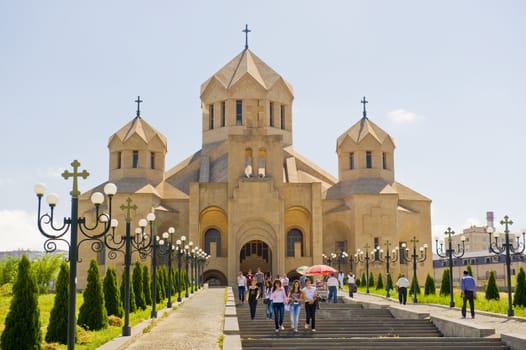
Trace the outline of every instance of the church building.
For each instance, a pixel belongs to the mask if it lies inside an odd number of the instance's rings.
[[[137,208],[133,214],[132,233],[140,220],[153,212],[156,217],[155,227],[159,235],[170,227],[175,227],[174,241],[182,235],[209,254],[210,258],[204,269],[204,280],[212,283],[234,285],[239,271],[255,270],[259,267],[265,272],[276,274],[294,274],[298,266],[325,263],[323,255],[338,251],[348,253],[355,261],[351,263],[348,259],[341,269],[346,273],[351,267],[358,277],[366,267],[354,255],[358,249],[369,254],[369,268],[376,276],[380,271],[385,278],[385,263],[374,262],[375,258],[385,257],[387,251],[407,257],[413,254],[413,245],[431,247],[430,199],[395,181],[394,140],[367,116],[364,97],[362,116],[335,140],[320,140],[316,142],[335,142],[338,161],[338,176],[334,177],[296,152],[293,146],[293,88],[286,80],[246,47],[245,49],[202,84],[200,94],[202,114],[202,147],[175,166],[164,164],[169,140],[139,114],[139,108],[135,117],[109,138],[109,181],[117,184],[118,192],[114,198],[113,215],[119,222],[118,235],[124,235],[125,211],[118,208],[130,197]],[[96,257],[103,268],[112,264],[121,272],[123,259],[108,260],[108,251],[96,254],[88,247],[81,246],[78,286],[84,289],[89,260]],[[412,278],[412,262],[398,259],[390,264],[393,279],[401,272]],[[81,195],[80,214],[88,217],[93,214],[89,200],[91,193],[102,189],[106,182]],[[428,248],[428,259],[418,265],[418,280],[424,281],[426,274],[432,272],[432,256]],[[132,261],[140,258],[135,252]]]

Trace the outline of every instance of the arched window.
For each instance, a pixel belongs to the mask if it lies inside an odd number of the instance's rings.
[[[247,178],[252,176],[253,175],[252,164],[253,155],[252,150],[251,148],[247,148],[246,150],[245,148],[245,169],[244,171],[245,175]]]
[[[300,255],[303,256],[303,236],[302,232],[298,229],[291,229],[287,234],[287,257],[294,257],[295,255],[295,243],[298,242],[300,243]]]
[[[206,253],[210,255],[211,253],[211,248],[210,250],[211,243],[215,243],[216,247],[216,257],[220,257],[221,255],[221,234],[218,230],[214,229],[210,229],[206,231],[205,236],[205,247],[204,249]]]
[[[266,175],[266,152],[265,148],[261,148],[259,149],[258,164],[258,176],[261,177],[265,177]]]

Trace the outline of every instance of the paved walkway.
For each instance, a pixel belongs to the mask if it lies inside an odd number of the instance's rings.
[[[475,299],[475,319],[471,319],[468,306],[468,315],[466,319],[461,319],[461,311],[459,307],[450,308],[449,306],[426,304],[413,304],[411,299],[408,296],[408,301],[406,305],[400,305],[397,299],[388,299],[384,297],[371,294],[355,293],[354,300],[359,302],[382,303],[395,307],[421,313],[428,313],[432,316],[454,320],[455,322],[480,327],[495,329],[495,336],[499,336],[502,334],[514,334],[523,336],[526,335],[526,318],[522,317],[513,317],[509,318],[505,315],[496,314],[477,310],[477,302]]]
[[[156,324],[148,333],[142,334],[142,330],[151,322],[144,322],[132,329],[132,337],[120,337],[98,349],[103,350],[127,349],[132,350],[162,350],[166,349],[189,350],[219,350],[218,339],[223,333],[223,325],[225,304],[224,300],[225,288],[206,288],[199,291],[184,301],[174,311],[170,311],[168,316],[162,317],[166,310],[159,310]]]

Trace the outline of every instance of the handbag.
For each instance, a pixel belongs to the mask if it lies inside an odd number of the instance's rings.
[[[264,300],[263,298],[263,303],[266,304],[270,304],[270,299],[269,298],[265,298]]]

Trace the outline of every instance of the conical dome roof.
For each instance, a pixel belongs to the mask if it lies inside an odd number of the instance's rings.
[[[249,75],[255,79],[264,89],[268,90],[277,82],[281,79],[285,84],[292,95],[293,93],[292,86],[277,73],[251,51],[249,49],[245,49],[217,72],[201,86],[201,95],[203,94],[210,82],[214,79],[218,81],[225,89],[228,89],[234,85],[245,75]]]
[[[116,136],[123,144],[134,135],[138,135],[145,143],[149,143],[153,138],[158,137],[166,149],[167,145],[167,141],[165,136],[145,121],[139,116],[137,116],[109,138],[109,144]]]
[[[394,145],[394,143],[390,135],[377,125],[371,121],[367,117],[363,117],[363,118],[352,126],[340,136],[337,140],[337,147],[338,149],[348,136],[353,142],[357,144],[361,142],[366,136],[370,135],[374,138],[381,144],[388,140]]]

